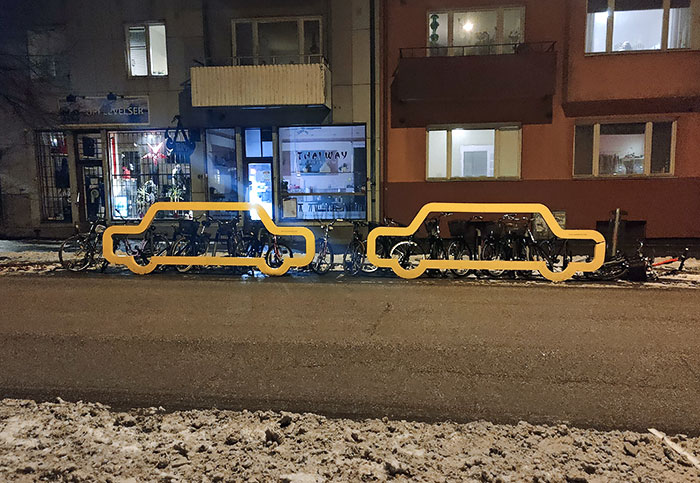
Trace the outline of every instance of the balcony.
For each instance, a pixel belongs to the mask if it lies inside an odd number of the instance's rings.
[[[330,96],[331,76],[327,63],[320,56],[306,55],[305,56],[283,57],[241,57],[229,60],[228,65],[191,67],[191,102],[193,107],[264,107],[309,106],[331,108]]]
[[[422,127],[438,124],[508,123],[541,124],[552,123],[553,97],[555,92],[557,60],[554,41],[522,44],[482,45],[451,47],[434,47],[401,49],[399,62],[392,85],[392,102],[391,107],[392,127]]]

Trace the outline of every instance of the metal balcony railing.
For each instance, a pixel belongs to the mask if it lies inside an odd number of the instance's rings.
[[[404,48],[400,48],[400,58],[448,57],[484,55],[517,54],[521,54],[533,52],[555,52],[556,41],[545,41],[543,42],[519,43],[491,44],[483,44],[463,46],[426,47]]]

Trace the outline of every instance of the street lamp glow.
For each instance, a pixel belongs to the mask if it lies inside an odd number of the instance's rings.
[[[474,26],[474,25],[471,21],[467,21],[463,26],[464,31],[469,32],[473,30]]]

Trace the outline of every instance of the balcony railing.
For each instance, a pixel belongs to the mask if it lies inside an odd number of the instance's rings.
[[[323,106],[330,107],[331,74],[325,59],[319,55],[302,55],[288,56],[275,56],[241,57],[223,59],[211,59],[204,66],[191,68],[191,99],[193,107],[244,107],[287,106]]]
[[[328,62],[324,56],[320,54],[287,54],[283,55],[276,55],[242,56],[222,58],[214,58],[206,59],[204,66],[239,66],[262,65],[282,65],[305,64],[323,64],[328,66]]]
[[[400,48],[400,58],[446,57],[484,55],[515,54],[521,54],[535,52],[555,52],[556,41],[546,41],[544,42],[520,43],[490,44],[482,44],[463,46],[426,47],[406,48]]]
[[[534,124],[551,123],[556,82],[557,55],[554,41],[543,42],[436,47],[404,48],[400,50],[400,56],[392,85],[392,106],[391,111],[393,127],[420,127],[443,124],[511,123]]]

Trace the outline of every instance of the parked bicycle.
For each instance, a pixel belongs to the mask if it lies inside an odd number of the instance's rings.
[[[269,244],[265,258],[267,264],[272,268],[276,268],[281,267],[285,259],[293,257],[293,252],[290,246],[277,235],[271,235]]]
[[[392,245],[389,253],[389,257],[395,259],[403,269],[410,270],[414,269],[419,265],[420,261],[426,258],[426,254],[420,244],[418,243],[416,233],[407,238],[401,239]],[[404,226],[395,222],[394,222],[394,226]]]
[[[399,226],[392,218],[385,217],[382,224],[363,222],[365,221],[353,221],[353,235],[351,240],[347,247],[343,256],[343,269],[345,273],[355,276],[361,272],[370,274],[376,272],[379,268],[367,261],[367,235],[364,230],[366,226],[368,232],[379,226]],[[376,241],[375,249],[377,258],[388,258],[390,251],[394,244],[394,240],[390,237],[379,237]]]
[[[178,226],[175,230],[173,236],[173,241],[169,252],[170,256],[190,257],[202,256],[206,254],[209,246],[210,236],[205,229],[212,224],[207,218],[200,222],[203,216],[193,219],[178,219]],[[185,273],[192,269],[194,265],[176,265],[175,267],[178,272]]]
[[[97,218],[91,222],[89,230],[85,233],[78,233],[68,238],[60,245],[58,254],[60,262],[64,269],[74,272],[80,272],[85,270],[94,265],[99,266],[102,272],[109,263],[102,257],[102,235],[106,227],[106,221],[102,218]]]
[[[427,240],[428,248],[427,258],[431,260],[446,260],[448,257],[448,250],[446,247],[446,240],[442,239],[440,228],[440,222],[443,217],[451,216],[451,213],[440,213],[430,218],[426,219],[424,223],[428,236]],[[428,276],[434,276],[443,275],[448,271],[444,270],[431,269],[427,271]]]
[[[329,241],[329,234],[333,229],[333,225],[338,221],[343,221],[341,220],[334,220],[321,225],[321,229],[323,230],[323,234],[316,242],[316,252],[313,260],[310,266],[313,271],[318,274],[326,274],[331,270],[334,264],[334,253],[331,245]]]
[[[448,227],[453,240],[450,244],[447,250],[447,255],[449,259],[458,260],[474,260],[480,258],[482,243],[482,232],[484,224],[482,216],[476,215],[467,220],[461,219],[448,221]],[[452,273],[458,277],[464,277],[472,273],[472,270],[462,269],[452,269]]]

